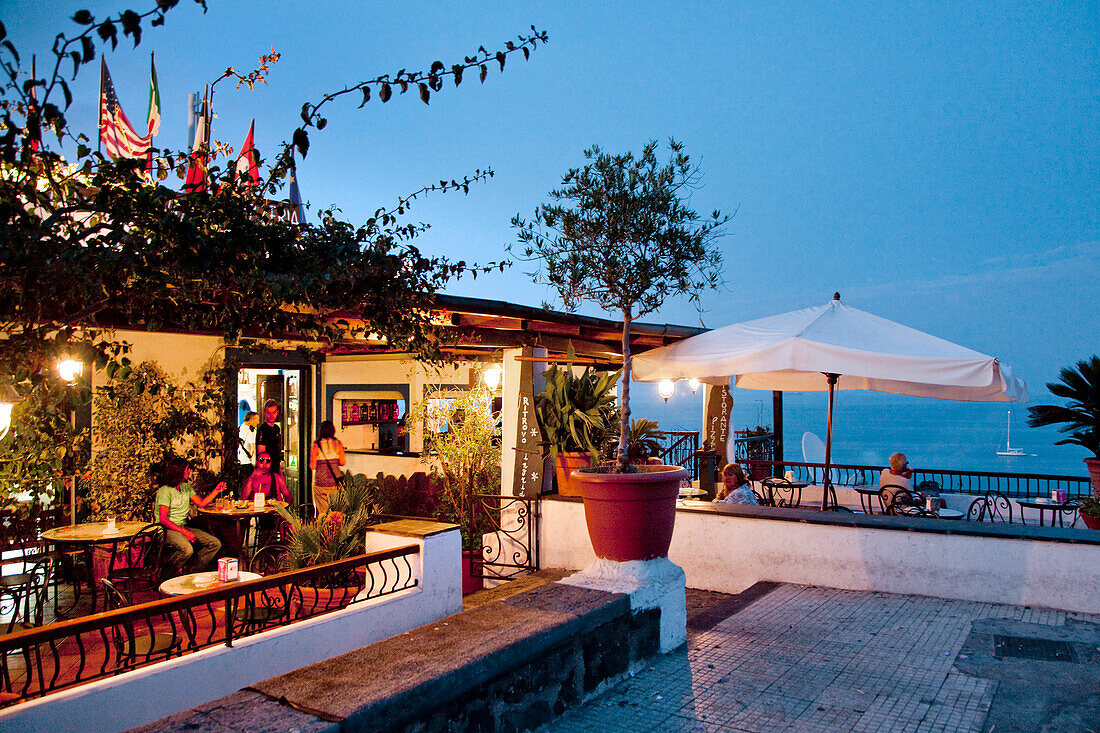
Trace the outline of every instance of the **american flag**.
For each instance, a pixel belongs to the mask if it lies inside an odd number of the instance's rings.
[[[100,113],[99,121],[100,139],[106,152],[112,159],[125,158],[146,158],[150,152],[151,144],[151,135],[141,136],[137,134],[120,106],[112,81],[104,61],[101,58]]]

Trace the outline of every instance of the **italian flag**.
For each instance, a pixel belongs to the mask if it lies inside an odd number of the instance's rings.
[[[161,120],[161,105],[155,65],[155,60],[151,53],[150,94],[147,117],[148,123],[148,134],[150,138],[158,133]]]

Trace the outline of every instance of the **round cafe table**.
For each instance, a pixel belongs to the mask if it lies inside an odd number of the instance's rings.
[[[1055,526],[1056,520],[1059,527],[1064,526],[1063,521],[1064,513],[1077,511],[1075,504],[1059,503],[1048,498],[1038,497],[1036,498],[1022,498],[1016,499],[1017,503],[1022,507],[1030,508],[1038,510],[1039,516],[1039,525],[1044,526],[1044,518],[1047,511],[1051,512],[1051,527]],[[1021,511],[1021,522],[1023,522],[1023,516]]]
[[[209,571],[183,575],[168,579],[160,584],[159,591],[166,596],[179,596],[202,591],[229,586],[240,582],[254,580],[261,578],[261,574],[245,571],[239,571],[237,581],[219,581],[217,571]]]
[[[242,558],[246,549],[245,542],[248,523],[252,518],[278,514],[276,506],[287,507],[287,503],[280,500],[267,500],[263,508],[257,509],[251,500],[230,500],[223,506],[219,507],[216,502],[198,509],[199,514],[213,520],[231,523],[233,529],[223,537],[223,551],[226,556]]]
[[[955,520],[960,520],[964,517],[964,513],[962,511],[946,508],[942,508],[935,511],[936,516],[942,519]]]
[[[135,521],[116,521],[114,532],[107,532],[107,522],[88,522],[73,526],[62,526],[43,531],[40,536],[45,540],[60,545],[85,546],[110,545],[110,551],[106,566],[109,570],[113,563],[118,544],[131,538],[150,523]],[[98,579],[93,570],[89,570],[93,574],[91,587],[92,607],[94,612],[98,591]],[[79,599],[78,587],[74,580],[74,596],[72,605],[63,611],[55,609],[59,615],[65,615],[73,610]]]

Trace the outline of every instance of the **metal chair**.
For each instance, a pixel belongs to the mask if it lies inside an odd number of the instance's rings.
[[[0,626],[5,635],[41,626],[45,623],[45,611],[53,566],[53,558],[41,555],[22,576],[25,581],[18,584],[12,583],[0,587],[0,614],[9,619]],[[0,682],[5,696],[11,696],[13,691],[8,657],[14,654],[21,657],[26,676],[24,690],[29,689],[36,668],[41,678],[42,672],[41,652],[38,645],[4,653],[0,666]],[[33,649],[36,665],[32,667],[30,657]],[[49,649],[54,652],[52,642]]]
[[[280,593],[268,591],[253,593],[243,597],[243,607],[237,609],[234,614],[235,621],[240,624],[244,631],[260,630],[270,625],[275,625],[286,616],[287,608],[284,597]],[[282,571],[288,548],[284,545],[276,544],[269,544],[258,550],[250,559],[249,571],[265,575],[277,574]]]
[[[1073,520],[1068,526],[1071,528],[1075,528],[1080,517],[1080,510],[1082,503],[1082,497],[1075,497],[1067,500],[1062,508],[1057,510],[1057,515],[1059,526],[1066,526],[1064,523],[1067,513],[1071,515]]]
[[[149,524],[140,530],[124,544],[121,550],[114,553],[106,577],[116,589],[124,593],[128,603],[134,603],[134,591],[144,586],[151,593],[155,593],[163,576],[163,562],[166,532],[165,528],[159,524]],[[127,567],[115,567],[120,557],[126,559]]]
[[[972,501],[968,508],[966,516],[966,520],[971,521],[985,521],[986,511],[986,502],[984,497],[978,497]]]
[[[894,503],[887,509],[887,514],[895,516],[912,516],[936,518],[938,515],[934,512],[927,511],[919,506]]]
[[[888,484],[881,487],[879,494],[879,499],[883,514],[890,515],[897,514],[893,509],[895,505],[906,506],[914,506],[914,501],[913,496],[909,489],[899,485]]]
[[[138,662],[140,656],[144,662],[159,656],[169,658],[182,647],[183,637],[175,632],[174,627],[170,632],[156,631],[151,620],[144,621],[147,633],[136,633],[133,621],[123,619],[113,626],[112,633],[112,641],[116,651],[117,667],[129,667]],[[121,591],[109,580],[103,578],[102,583],[104,591],[105,606],[108,611],[121,609],[131,605]]]
[[[769,497],[772,506],[795,508],[800,506],[802,495],[802,489],[781,478],[767,477],[762,482],[765,492]]]
[[[987,491],[984,496],[986,516],[988,517],[988,521],[1013,524],[1013,505],[1006,495],[998,491]]]

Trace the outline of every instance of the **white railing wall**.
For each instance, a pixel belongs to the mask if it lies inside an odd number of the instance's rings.
[[[1032,539],[993,537],[794,521],[730,515],[713,510],[678,511],[669,559],[685,570],[688,587],[738,594],[759,580],[1042,607],[1100,614],[1100,545]],[[581,570],[594,560],[584,523],[583,506],[579,501],[544,499],[540,529],[543,566]]]
[[[232,647],[217,646],[0,711],[0,730],[39,731],[43,733],[117,731],[139,726],[235,692],[251,684],[300,668],[440,619],[461,611],[461,542],[457,527],[418,539],[375,532],[367,533],[367,553],[416,542],[420,544],[420,555],[409,558],[418,587],[348,606],[344,609],[237,640]]]

